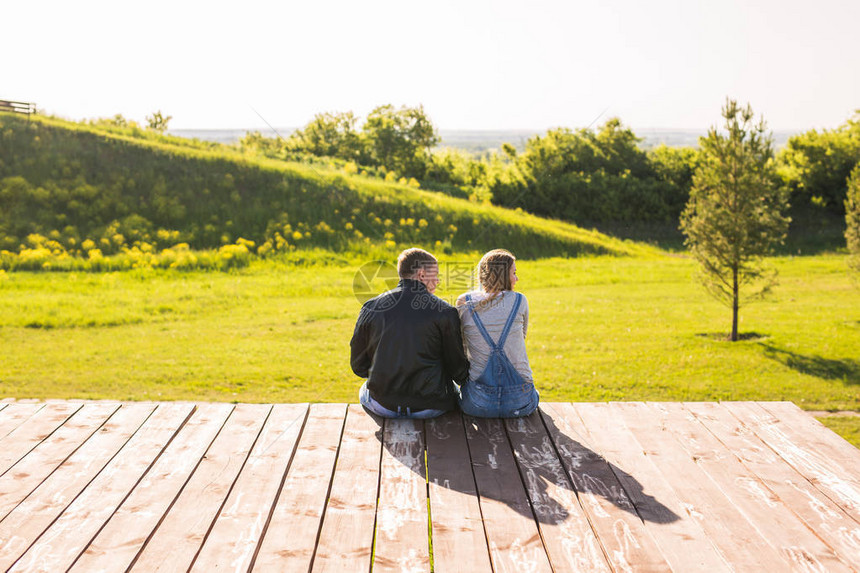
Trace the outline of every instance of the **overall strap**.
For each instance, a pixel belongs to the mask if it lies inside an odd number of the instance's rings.
[[[495,350],[496,346],[474,308],[471,302],[471,294],[467,294],[465,298],[472,317],[479,331],[491,349]]]
[[[514,307],[509,315],[506,323],[498,342],[498,347],[503,348],[507,337],[509,333],[521,303],[522,294],[517,293],[513,293],[515,297]]]
[[[521,303],[521,295],[515,292],[515,299],[514,306],[508,317],[506,323],[499,339],[498,343],[494,342],[485,327],[471,303],[471,295],[467,294],[465,299],[468,304],[472,316],[475,323],[483,337],[491,349],[503,348],[507,337],[511,329],[514,320]]]

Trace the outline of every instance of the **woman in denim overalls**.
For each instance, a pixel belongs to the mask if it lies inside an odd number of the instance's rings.
[[[517,417],[529,415],[537,408],[539,396],[534,386],[525,346],[525,338],[528,326],[528,302],[525,296],[512,290],[517,281],[515,258],[509,251],[498,249],[486,253],[481,259],[477,272],[481,289],[460,296],[457,301],[466,352],[470,363],[469,382],[461,388],[460,406],[465,414],[482,417]]]

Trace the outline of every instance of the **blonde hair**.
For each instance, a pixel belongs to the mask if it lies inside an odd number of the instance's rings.
[[[482,290],[492,295],[479,303],[475,308],[480,309],[486,306],[504,291],[513,290],[511,279],[511,270],[515,261],[514,254],[504,249],[495,249],[486,253],[481,259],[477,268],[477,277]]]

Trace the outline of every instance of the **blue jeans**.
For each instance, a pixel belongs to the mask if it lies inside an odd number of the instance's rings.
[[[531,383],[513,386],[490,386],[474,381],[470,381],[461,388],[460,408],[466,414],[477,417],[492,418],[508,418],[528,416],[537,409],[539,401],[539,393]]]
[[[377,402],[370,394],[365,380],[359,391],[359,401],[366,409],[373,413],[385,418],[400,418],[423,419],[438,417],[446,412],[445,410],[429,409],[425,409],[414,411],[408,407],[404,408],[398,407],[397,411],[389,410]]]

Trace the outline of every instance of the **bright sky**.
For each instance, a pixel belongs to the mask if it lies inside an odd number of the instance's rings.
[[[833,128],[846,121],[860,105],[860,3],[855,0],[498,0],[435,0],[429,3],[400,0],[208,1],[31,0],[4,4],[0,37],[0,99],[32,101],[47,112],[74,119],[105,117],[120,113],[139,122],[156,109],[173,116],[171,128],[251,128],[305,125],[317,112],[354,110],[361,117],[379,104],[423,105],[437,127],[444,129],[544,129],[555,126],[582,127],[614,115],[630,126],[703,129],[717,122],[726,95],[751,104],[772,129]]]

